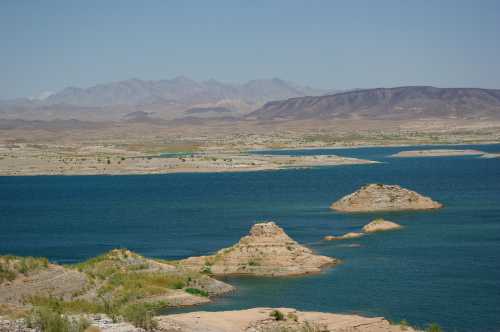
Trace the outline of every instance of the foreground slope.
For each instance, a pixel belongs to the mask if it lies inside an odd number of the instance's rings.
[[[244,310],[215,312],[196,312],[158,317],[160,327],[167,330],[187,332],[269,332],[276,331],[299,332],[317,331],[332,332],[336,331],[369,332],[397,332],[401,331],[414,332],[413,328],[406,326],[392,325],[382,317],[375,317],[371,318],[362,316],[316,312],[304,312],[289,308],[253,308]],[[273,316],[277,312],[283,314],[283,319],[277,321]]]

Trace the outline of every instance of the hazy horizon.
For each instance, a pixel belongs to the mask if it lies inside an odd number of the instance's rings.
[[[3,1],[0,5],[0,37],[3,42],[0,60],[0,99],[34,96],[46,91],[56,91],[68,86],[86,87],[101,83],[124,80],[134,77],[147,80],[156,80],[183,75],[201,81],[212,78],[225,82],[241,82],[259,78],[276,77],[303,85],[325,89],[340,89],[411,85],[430,85],[440,87],[467,87],[500,88],[500,76],[491,74],[500,72],[500,44],[497,39],[500,32],[500,2],[483,0],[479,6],[473,1],[441,1],[437,3],[411,3],[388,0],[380,2],[353,1],[272,1],[219,1],[210,3],[190,1],[150,1],[145,4],[131,1],[106,1],[70,2],[53,0],[44,2]]]

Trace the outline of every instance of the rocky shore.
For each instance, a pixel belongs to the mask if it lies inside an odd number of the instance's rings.
[[[430,198],[422,195],[414,191],[403,188],[397,185],[373,184],[369,184],[362,187],[355,192],[345,196],[332,204],[329,208],[342,212],[366,212],[389,211],[422,210],[428,210],[437,209],[443,207],[441,203],[434,201]]]
[[[257,223],[251,229],[249,235],[244,237],[237,243],[231,247],[219,250],[216,254],[208,256],[192,257],[179,261],[179,265],[195,271],[208,271],[215,275],[230,275],[279,276],[299,275],[320,272],[321,268],[338,263],[336,259],[324,256],[316,255],[309,249],[299,244],[288,236],[283,230],[273,222]]]

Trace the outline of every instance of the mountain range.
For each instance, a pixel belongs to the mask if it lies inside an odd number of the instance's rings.
[[[139,111],[152,113],[159,117],[166,119],[182,116],[183,112],[194,109],[203,114],[202,108],[214,109],[215,113],[222,108],[234,111],[235,115],[254,110],[268,101],[310,95],[321,95],[329,91],[302,86],[276,78],[255,80],[240,84],[236,83],[224,83],[214,80],[200,82],[181,76],[168,80],[147,80],[133,79],[96,85],[88,88],[69,87],[40,99],[23,98],[12,100],[0,101],[0,118],[11,118],[16,117],[33,119],[54,119],[81,118],[99,120],[119,120],[127,114]]]
[[[203,119],[241,121],[264,121],[358,119],[397,120],[430,119],[466,119],[479,120],[500,119],[500,90],[473,88],[439,88],[428,86],[411,86],[388,88],[361,89],[339,92],[310,88],[276,78],[250,81],[242,84],[223,83],[213,80],[198,82],[182,76],[169,80],[147,81],[137,79],[101,84],[88,88],[69,87],[41,99],[24,98],[0,102],[0,119],[9,120],[39,121],[68,120],[73,119],[96,122],[106,121],[147,122],[162,123],[175,120],[179,123],[203,124]]]
[[[246,115],[246,119],[269,120],[337,119],[385,119],[404,120],[434,118],[447,119],[473,119],[477,120],[500,119],[500,90],[472,88],[439,88],[427,86],[405,86],[407,87],[380,88],[348,91],[329,95],[292,98],[286,100],[269,102],[259,109]]]

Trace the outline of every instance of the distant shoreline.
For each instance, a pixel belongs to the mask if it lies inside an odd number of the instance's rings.
[[[311,150],[342,150],[347,149],[370,148],[374,148],[381,147],[379,148],[400,147],[423,147],[427,146],[431,147],[446,146],[463,146],[484,145],[486,146],[491,145],[500,144],[500,141],[492,141],[494,142],[471,143],[446,143],[434,144],[430,143],[420,144],[392,144],[370,145],[357,145],[349,146],[345,145],[335,146],[306,147],[275,148],[269,149],[254,149],[246,150],[244,151],[255,153],[255,152],[278,151],[282,151]]]

